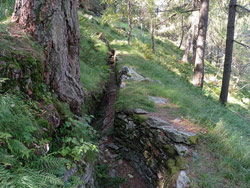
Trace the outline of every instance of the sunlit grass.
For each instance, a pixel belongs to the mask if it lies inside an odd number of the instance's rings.
[[[209,140],[209,147],[218,157],[215,162],[221,164],[220,166],[225,166],[224,170],[216,172],[210,177],[205,178],[207,172],[203,172],[203,184],[209,187],[219,186],[224,179],[231,175],[238,178],[230,178],[230,185],[240,185],[242,188],[250,183],[249,173],[250,165],[250,126],[248,121],[237,114],[243,112],[248,114],[241,104],[237,102],[238,108],[229,104],[228,108],[222,107],[218,101],[218,96],[220,88],[218,83],[214,84],[205,83],[205,88],[203,91],[192,86],[190,82],[193,73],[191,64],[181,64],[179,61],[182,55],[182,51],[169,42],[158,45],[156,54],[151,53],[148,59],[144,53],[149,53],[148,46],[138,45],[141,41],[136,40],[129,47],[119,42],[113,42],[113,45],[119,50],[121,59],[118,63],[118,69],[125,65],[135,68],[137,72],[146,77],[149,77],[154,80],[159,80],[165,85],[164,87],[156,84],[130,83],[127,88],[121,89],[117,103],[118,110],[139,107],[146,109],[147,105],[146,100],[148,95],[158,96],[167,98],[179,106],[179,114],[193,120],[202,127],[208,128],[209,133],[205,140]],[[209,64],[207,70],[211,76],[217,73],[216,68]],[[209,181],[218,176],[218,180]],[[202,177],[198,177],[197,181],[201,181]],[[219,74],[218,79],[222,79]],[[238,101],[235,97],[234,102]]]

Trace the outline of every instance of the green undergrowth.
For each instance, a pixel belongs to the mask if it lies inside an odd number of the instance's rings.
[[[66,118],[58,128],[52,126],[49,121],[40,115],[45,112],[37,106],[40,105],[35,101],[28,99],[20,93],[21,94],[6,94],[0,95],[0,143],[1,147],[0,152],[0,179],[1,187],[18,187],[22,188],[31,187],[77,187],[81,182],[77,175],[72,176],[68,181],[62,181],[65,171],[83,160],[93,162],[97,153],[96,139],[96,133],[89,125],[87,121],[84,121],[78,118]]]
[[[83,12],[79,12],[80,27],[81,35],[80,46],[81,80],[86,91],[84,108],[84,112],[91,114],[95,113],[93,110],[100,101],[108,79],[109,75],[109,66],[107,65],[108,55],[108,49],[105,44],[105,43],[101,41],[98,37],[101,32],[105,33],[105,37],[110,41],[114,40],[116,36],[115,30],[114,30],[107,25],[102,25],[100,19],[91,15],[85,14]]]
[[[54,187],[78,187],[82,182],[78,176],[80,174],[84,174],[84,168],[86,163],[93,163],[98,152],[97,145],[97,133],[89,124],[92,117],[85,115],[84,119],[73,115],[70,111],[68,105],[58,100],[56,94],[49,90],[44,83],[43,76],[43,67],[42,62],[44,61],[43,52],[39,46],[29,37],[25,35],[18,38],[13,37],[8,34],[7,30],[11,25],[0,24],[0,106],[0,187],[6,188],[13,187],[27,188]],[[72,175],[68,180],[63,181],[65,172],[79,164],[81,167],[76,174]]]
[[[96,174],[98,183],[104,188],[114,188],[119,187],[119,184],[126,182],[126,180],[125,178],[115,177],[111,177],[107,174],[109,174],[109,167],[107,165],[103,164],[99,165],[97,165],[96,168]]]
[[[0,58],[1,66],[0,70],[1,80],[0,91],[3,92],[16,90],[19,91],[19,90],[31,96],[32,98],[37,99],[42,98],[45,91],[46,87],[43,83],[43,67],[42,62],[44,58],[41,52],[41,48],[33,41],[28,36],[24,36],[20,38],[15,38],[10,36],[7,31],[7,26],[3,25],[0,25],[0,44],[1,42],[0,51]]]
[[[192,86],[190,82],[193,73],[193,69],[192,65],[179,63],[184,51],[178,49],[173,43],[165,39],[157,38],[156,43],[156,51],[155,55],[150,48],[150,35],[145,31],[141,31],[135,28],[134,38],[130,46],[126,45],[126,38],[115,40],[112,43],[112,47],[116,48],[119,52],[118,70],[121,70],[122,66],[129,66],[133,68],[144,77],[148,77],[154,80],[160,80],[164,85],[153,83],[148,83],[128,81],[127,86],[119,91],[118,98],[116,105],[117,110],[130,110],[139,107],[150,111],[154,111],[155,107],[148,99],[148,95],[166,98],[178,106],[179,115],[185,117],[207,129],[209,133],[207,134],[211,149],[218,156],[215,160],[225,166],[225,170],[220,172],[224,175],[214,184],[209,185],[209,187],[217,187],[226,179],[232,186],[247,187],[250,182],[249,174],[250,164],[250,148],[249,144],[250,140],[250,130],[248,118],[249,116],[249,109],[240,105],[234,106],[233,101],[229,100],[228,108],[222,107],[218,101],[218,86],[207,82],[203,91]],[[206,64],[206,73],[214,76],[217,72],[217,68],[207,63]],[[237,177],[228,179],[226,174]],[[204,186],[199,184],[199,178],[193,180],[199,185]],[[121,24],[118,28],[122,26],[126,28],[126,24]],[[221,72],[217,78],[221,80]],[[206,177],[206,171],[202,172]]]

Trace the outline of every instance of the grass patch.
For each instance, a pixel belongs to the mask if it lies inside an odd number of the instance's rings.
[[[127,88],[121,89],[119,93],[117,104],[117,109],[121,110],[124,109],[139,107],[152,110],[152,107],[148,108],[147,96],[150,95],[168,98],[179,107],[179,114],[194,121],[202,127],[208,128],[208,140],[213,141],[208,148],[221,157],[216,158],[214,165],[219,164],[224,167],[230,169],[230,176],[235,176],[236,178],[229,179],[229,185],[235,186],[246,187],[250,182],[249,178],[250,160],[250,148],[249,144],[250,140],[250,131],[249,122],[246,117],[249,117],[249,109],[239,103],[235,105],[232,103],[238,100],[231,95],[233,100],[229,100],[229,105],[225,109],[218,101],[218,96],[219,84],[205,83],[205,87],[203,91],[192,86],[190,82],[193,73],[193,69],[192,65],[179,63],[184,51],[178,49],[175,45],[165,39],[157,43],[157,52],[148,55],[149,51],[148,43],[144,43],[146,40],[134,40],[130,46],[125,46],[126,37],[123,40],[115,41],[111,44],[120,51],[120,60],[118,63],[119,70],[123,66],[129,66],[135,68],[138,73],[154,80],[160,80],[164,85],[151,84],[135,83],[129,82]],[[214,184],[215,180],[210,182],[210,174],[204,174],[203,178],[204,182],[200,185],[204,187],[215,187],[220,184]],[[214,172],[213,178],[222,173],[217,178],[219,182],[223,182],[227,176],[228,171],[219,170]],[[218,69],[207,63],[206,64],[206,74],[215,75]],[[144,38],[150,36],[144,33]],[[217,79],[221,79],[220,74]]]
[[[15,0],[3,0],[1,1],[0,2],[0,21],[2,21],[6,19],[10,16],[11,16],[12,13],[14,9],[15,4]]]

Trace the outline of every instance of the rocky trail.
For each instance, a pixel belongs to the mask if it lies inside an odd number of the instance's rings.
[[[92,126],[100,128],[101,136],[99,147],[100,153],[98,165],[101,169],[106,169],[101,173],[107,173],[99,178],[99,187],[122,188],[159,188],[168,187],[183,188],[188,187],[190,180],[187,175],[188,169],[188,159],[192,154],[198,139],[197,134],[206,131],[199,128],[193,123],[181,117],[176,117],[170,114],[171,109],[178,110],[178,107],[174,105],[167,99],[154,96],[148,96],[148,99],[155,103],[157,107],[157,111],[152,113],[146,111],[138,108],[128,112],[115,111],[115,104],[119,87],[122,90],[126,85],[128,80],[133,80],[137,82],[153,82],[165,86],[159,81],[152,80],[149,78],[145,78],[138,73],[134,69],[125,66],[120,70],[116,70],[116,55],[114,50],[111,50],[108,44],[110,51],[110,56],[108,62],[110,69],[110,75],[102,101],[98,109],[98,117],[93,121]],[[102,36],[101,40],[107,43],[106,38]]]

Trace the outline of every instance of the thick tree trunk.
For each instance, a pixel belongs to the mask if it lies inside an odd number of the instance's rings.
[[[194,74],[192,82],[194,86],[197,86],[203,88],[204,72],[204,60],[205,52],[206,40],[207,26],[208,22],[209,4],[209,0],[201,0],[200,16],[199,23],[199,29],[197,43],[197,47],[196,54],[197,52],[195,63]]]
[[[78,0],[52,0],[16,0],[15,9],[12,18],[16,22],[36,39],[44,46],[44,50],[47,60],[45,63],[45,79],[47,84],[50,85],[53,90],[57,92],[59,99],[68,103],[72,111],[79,115],[81,111],[81,107],[83,103],[83,90],[80,81],[80,65],[78,55],[79,57],[79,44],[80,36],[77,9]]]
[[[226,105],[227,101],[229,88],[231,72],[232,57],[233,51],[233,46],[234,36],[235,26],[236,10],[236,6],[237,0],[230,0],[229,9],[228,21],[227,32],[226,46],[225,55],[225,61],[224,66],[223,79],[221,91],[220,96],[220,102],[224,105]]]
[[[128,19],[128,23],[129,29],[128,33],[128,37],[127,41],[128,39],[128,44],[130,44],[132,29],[133,29],[132,25],[132,21],[131,8],[131,2],[132,1],[128,0],[127,5]]]

